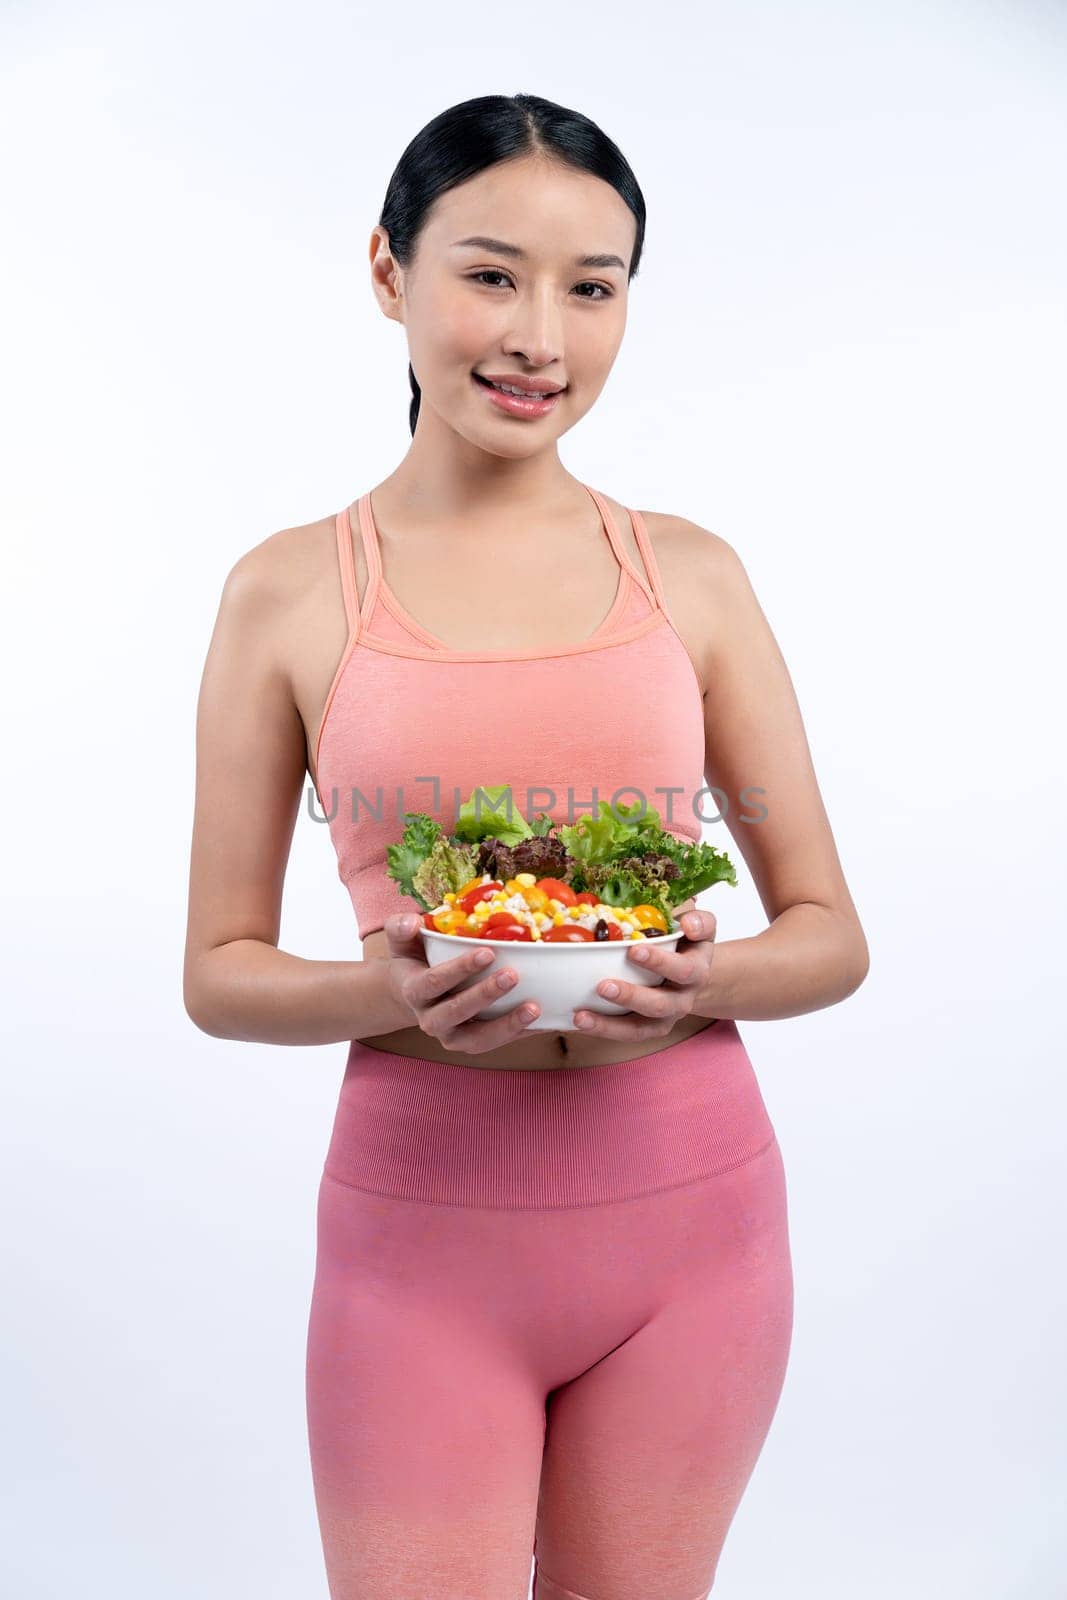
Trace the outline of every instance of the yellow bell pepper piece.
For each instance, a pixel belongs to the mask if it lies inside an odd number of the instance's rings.
[[[662,912],[657,907],[646,904],[641,904],[636,906],[629,908],[630,914],[639,928],[654,927],[665,933],[667,929],[667,922]]]
[[[467,925],[467,914],[460,910],[453,910],[435,917],[434,922],[438,931],[446,933],[464,929]]]

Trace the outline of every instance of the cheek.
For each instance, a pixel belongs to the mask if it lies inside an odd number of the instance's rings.
[[[597,365],[602,368],[613,365],[622,343],[625,331],[625,313],[618,317],[604,318],[601,327],[596,330],[595,342],[591,346],[591,353],[594,357]]]
[[[625,332],[625,311],[618,315],[589,318],[567,328],[565,361],[568,371],[573,370],[575,374],[584,373],[587,384],[599,388],[607,378],[617,358]]]
[[[430,308],[427,320],[427,335],[433,349],[442,361],[472,366],[482,360],[495,337],[494,319],[488,309],[480,309],[477,304],[448,297],[441,297],[440,304]]]

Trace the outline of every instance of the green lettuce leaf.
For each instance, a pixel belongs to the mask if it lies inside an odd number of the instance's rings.
[[[599,893],[603,886],[616,898],[603,894],[604,903],[621,905],[646,903],[665,908],[683,903],[718,881],[737,887],[736,871],[728,856],[707,843],[690,844],[661,828],[659,812],[649,806],[641,816],[639,804],[615,807],[615,816],[608,802],[600,801],[598,817],[583,817],[573,826],[562,826],[558,831],[570,856],[577,862],[586,887]],[[664,870],[664,857],[677,869],[674,876]],[[640,857],[649,858],[643,867]]]
[[[461,805],[454,831],[457,838],[476,842],[487,837],[497,837],[510,846],[533,836],[534,831],[515,805],[510,785],[478,786],[469,799]]]
[[[402,892],[415,900],[423,911],[430,911],[442,904],[445,892],[456,892],[472,878],[478,876],[475,851],[467,846],[454,844],[443,832],[439,824],[426,814],[404,812],[406,825],[400,843],[386,845],[387,875],[396,881]]]
[[[598,816],[581,817],[575,825],[561,825],[558,831],[569,854],[578,862],[605,863],[619,856],[654,849],[661,833],[659,812],[654,808],[648,807],[642,816],[636,815],[640,810],[639,804],[616,806],[614,814],[608,801],[600,801]]]

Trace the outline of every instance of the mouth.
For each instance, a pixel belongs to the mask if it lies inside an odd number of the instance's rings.
[[[485,393],[488,400],[506,413],[517,416],[536,417],[546,415],[553,410],[563,395],[567,392],[566,388],[538,399],[504,390],[472,371],[472,379]]]

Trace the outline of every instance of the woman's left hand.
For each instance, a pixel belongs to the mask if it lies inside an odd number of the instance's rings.
[[[712,912],[686,909],[678,915],[684,934],[673,950],[658,946],[657,940],[630,940],[626,958],[664,977],[664,983],[652,986],[620,981],[617,994],[607,992],[612,980],[601,981],[596,992],[611,1002],[631,1008],[625,1015],[578,1010],[574,1014],[577,1031],[587,1035],[623,1040],[637,1040],[668,1035],[679,1018],[690,1014],[708,981],[713,959],[717,920]]]

